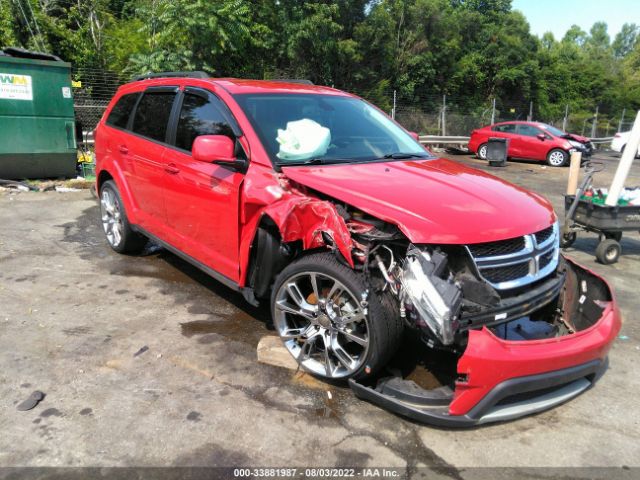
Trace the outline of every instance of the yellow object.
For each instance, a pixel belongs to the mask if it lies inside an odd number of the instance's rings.
[[[75,88],[81,88],[82,86],[82,82],[80,81],[72,81],[72,87]]]

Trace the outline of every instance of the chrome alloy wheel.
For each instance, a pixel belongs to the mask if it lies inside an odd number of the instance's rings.
[[[483,145],[479,148],[478,153],[478,157],[483,160],[485,160],[487,157],[487,152],[488,148],[487,145]]]
[[[362,367],[369,348],[369,328],[366,308],[347,287],[336,279],[326,274],[315,272],[303,272],[289,278],[280,288],[276,294],[274,308],[274,324],[286,348],[304,369],[320,376],[331,378],[342,378],[352,374]]]
[[[117,247],[122,240],[123,224],[119,202],[113,190],[106,188],[102,191],[101,199],[101,215],[103,227],[106,236],[109,243],[112,247]]]
[[[552,166],[556,166],[557,167],[562,166],[565,160],[565,158],[564,154],[560,151],[553,151],[549,156],[549,162]]]

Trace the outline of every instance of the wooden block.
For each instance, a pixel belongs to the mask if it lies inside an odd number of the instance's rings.
[[[298,364],[289,352],[284,346],[278,336],[269,335],[261,338],[257,347],[257,357],[259,362],[292,370],[298,370]]]

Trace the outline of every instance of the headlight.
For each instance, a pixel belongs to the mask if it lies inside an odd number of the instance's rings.
[[[585,147],[585,145],[579,142],[571,140],[568,141],[571,146],[581,149],[584,149]]]
[[[461,302],[461,292],[459,287],[451,281],[440,277],[444,272],[446,264],[446,256],[438,252],[431,253],[414,248],[409,251],[403,267],[402,284],[407,295],[420,316],[435,335],[444,345],[452,344],[457,326],[457,315]]]

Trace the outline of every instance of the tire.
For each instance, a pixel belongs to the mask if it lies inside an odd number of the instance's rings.
[[[604,235],[606,239],[612,239],[618,242],[620,242],[622,238],[623,234],[624,233],[620,231],[616,231],[614,232],[604,232]]]
[[[399,313],[395,312],[388,293],[374,294],[362,275],[338,261],[333,253],[316,253],[301,257],[287,266],[277,277],[271,294],[271,309],[274,325],[286,348],[305,371],[324,379],[360,379],[374,374],[386,365],[399,346],[402,338],[403,326]]]
[[[478,147],[477,152],[476,154],[479,159],[486,160],[487,158],[487,153],[488,145],[487,143],[483,143]]]
[[[611,239],[605,239],[599,243],[596,249],[595,255],[598,261],[603,264],[607,265],[615,263],[618,261],[621,251],[621,247],[619,243],[615,240]]]
[[[139,253],[147,243],[147,239],[132,229],[127,217],[121,197],[115,183],[111,180],[104,182],[100,189],[100,197],[101,219],[106,239],[113,250],[119,253],[125,254],[130,254]]]
[[[554,167],[561,167],[566,166],[568,162],[569,156],[567,152],[561,149],[552,149],[547,155],[547,165]]]
[[[561,235],[560,242],[560,247],[563,248],[569,248],[575,241],[577,237],[577,236],[576,232],[569,232]]]

